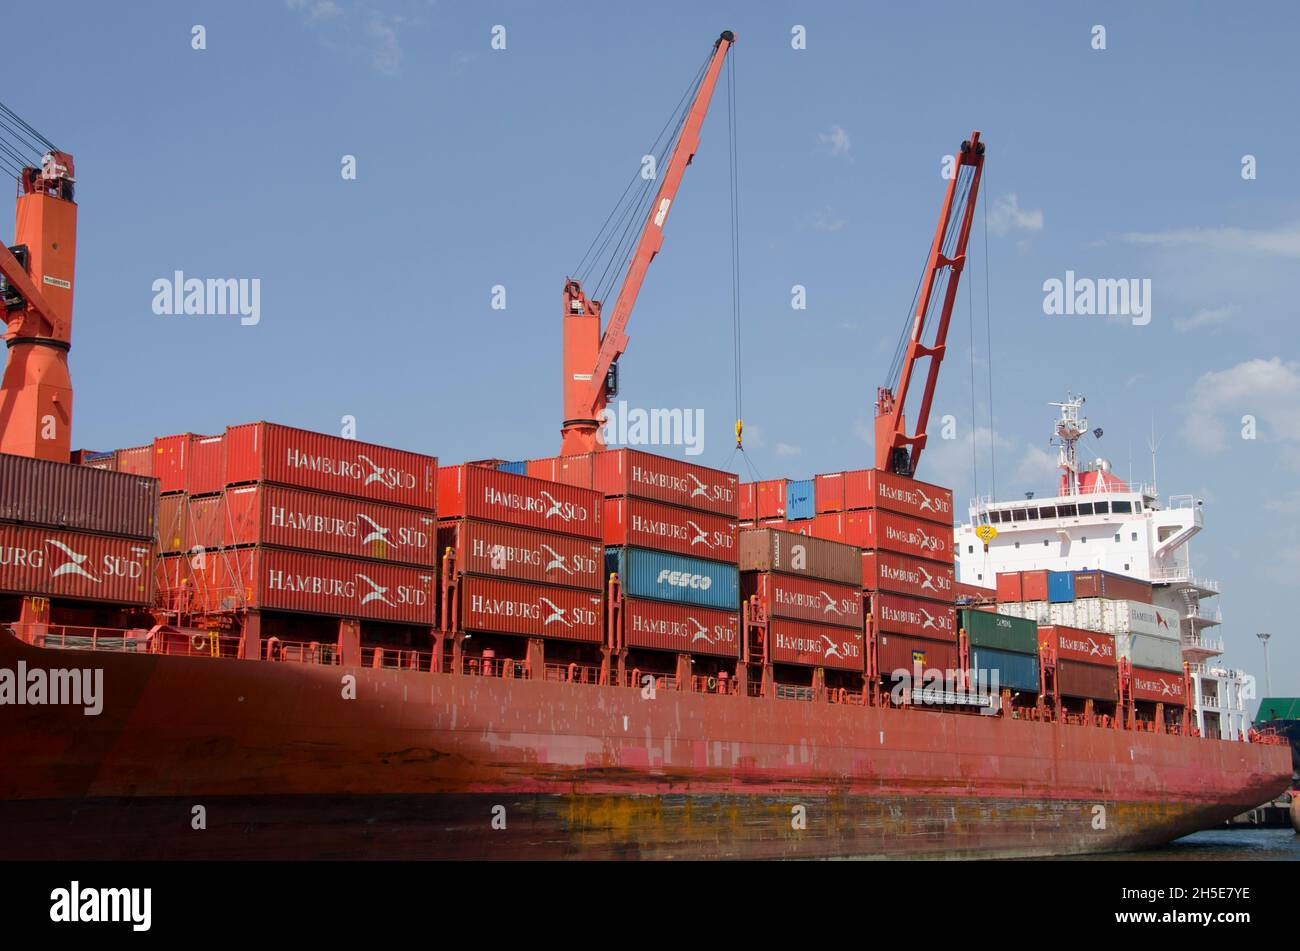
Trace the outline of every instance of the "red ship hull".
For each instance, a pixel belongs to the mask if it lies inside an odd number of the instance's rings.
[[[377,669],[36,648],[0,629],[0,667],[103,669],[103,713],[87,717],[80,706],[0,706],[0,856],[14,858],[438,858],[748,858],[866,856],[985,857],[1099,852],[1152,846],[1223,821],[1279,794],[1290,781],[1288,748],[968,715],[663,691],[647,699],[639,689]],[[206,829],[193,830],[195,806],[203,806]],[[356,699],[344,699],[346,676],[356,678]]]

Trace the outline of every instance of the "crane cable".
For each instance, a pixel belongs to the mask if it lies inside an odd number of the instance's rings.
[[[45,154],[57,150],[54,145],[4,104],[0,102],[0,166],[17,178],[21,176],[22,169],[29,167],[40,168]]]
[[[739,217],[738,130],[736,103],[736,53],[734,46],[729,52],[727,67],[730,213],[732,320],[735,417],[735,445],[723,468],[728,470],[738,453],[743,459],[752,479],[758,482],[759,472],[743,446],[743,386],[741,334],[741,266]]]
[[[983,202],[984,258],[986,305],[986,337],[988,353],[988,391],[989,395],[991,495],[996,501],[996,482],[994,424],[993,387],[994,357],[991,339],[991,299],[989,287],[989,250],[988,227],[988,202]],[[986,186],[985,192],[990,193]]]

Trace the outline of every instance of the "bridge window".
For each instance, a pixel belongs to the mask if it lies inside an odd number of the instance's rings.
[[[1056,517],[1056,508],[1053,506],[1044,506],[1039,511],[1041,517],[1045,519]]]
[[[1109,510],[1109,503],[1104,501],[1095,503],[1095,514],[1106,514]]]
[[[1114,536],[1114,541],[1118,543],[1121,539],[1120,533],[1116,533]]]
[[[1027,517],[1025,509],[1018,509],[1014,511],[1013,516],[1015,521],[1021,521],[1026,520]]]
[[[1078,515],[1089,515],[1093,514],[1093,503],[1080,503],[1078,506]]]
[[[1132,503],[1128,501],[1115,501],[1111,503],[1111,509],[1112,513],[1131,513],[1132,509]]]
[[[1075,504],[1058,506],[1058,515],[1061,517],[1073,517],[1077,515],[1077,510]]]

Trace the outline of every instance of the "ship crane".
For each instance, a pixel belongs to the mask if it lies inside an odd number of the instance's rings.
[[[0,103],[0,167],[16,177],[18,189],[14,246],[0,246],[0,299],[8,358],[0,389],[0,452],[64,462],[69,462],[72,389],[67,363],[71,332],[77,208],[73,199],[75,182],[73,157],[57,148],[4,105]]]
[[[927,438],[926,429],[959,280],[966,258],[966,250],[982,174],[985,146],[976,130],[961,146],[939,217],[938,224],[909,322],[910,328],[901,337],[890,374],[891,385],[878,388],[875,425],[875,468],[913,477]],[[928,359],[923,391],[913,433],[907,431],[905,408],[914,375],[922,359]],[[926,344],[926,331],[934,327],[933,342]]]
[[[602,335],[602,301],[588,296],[580,279],[566,278],[563,291],[563,388],[564,410],[561,453],[567,456],[605,448],[601,434],[602,414],[610,397],[617,394],[617,361],[628,346],[627,325],[649,265],[662,246],[664,225],[685,170],[698,147],[701,128],[726,55],[736,39],[731,31],[721,33],[699,77],[666,166],[655,171],[660,184],[630,254],[625,276]],[[615,256],[624,242],[619,235],[620,220],[612,214],[613,228],[603,242],[606,248],[612,243]]]

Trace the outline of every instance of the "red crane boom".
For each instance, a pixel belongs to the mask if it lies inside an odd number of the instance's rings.
[[[980,183],[985,149],[978,131],[974,131],[969,140],[962,143],[954,173],[949,182],[920,289],[896,389],[887,385],[878,388],[875,425],[875,467],[911,477],[914,473],[927,440],[926,429],[960,276],[966,260],[966,250]],[[929,361],[914,433],[907,433],[905,410],[909,390],[918,362],[927,357]],[[933,297],[941,278],[945,278],[933,344],[925,345],[924,338]]]
[[[736,37],[730,30],[720,35],[689,109],[637,243],[605,331],[601,333],[601,302],[588,299],[579,280],[567,278],[564,286],[563,377],[564,413],[561,454],[567,455],[585,453],[604,448],[601,432],[601,414],[607,405],[609,372],[628,345],[626,328],[649,265],[663,244],[663,227],[686,168],[698,147],[701,128],[725,58]]]

